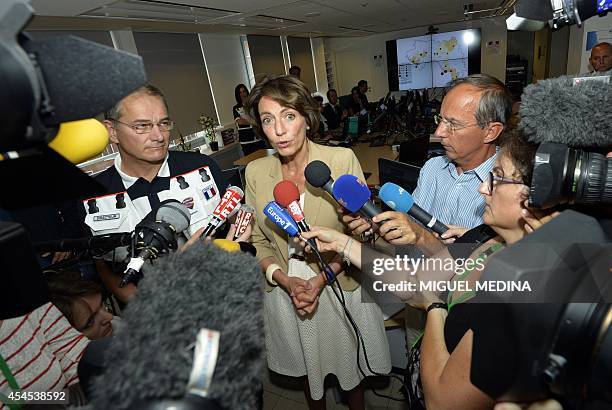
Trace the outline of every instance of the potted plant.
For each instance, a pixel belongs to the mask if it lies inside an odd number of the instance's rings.
[[[177,144],[180,150],[187,152],[191,151],[192,148],[191,143],[188,143],[186,142],[184,137],[180,131],[179,132],[179,143]]]
[[[214,128],[216,124],[216,121],[210,117],[203,114],[199,117],[198,122],[202,127],[209,141],[209,145],[212,151],[218,151],[219,147]]]

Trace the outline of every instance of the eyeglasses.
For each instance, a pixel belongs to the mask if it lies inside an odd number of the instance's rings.
[[[524,182],[519,180],[510,179],[495,175],[493,172],[489,172],[489,177],[487,181],[487,184],[488,194],[491,195],[493,191],[494,182],[503,183],[524,185]]]
[[[437,126],[441,123],[452,133],[459,130],[473,126],[476,126],[480,124],[475,123],[471,124],[459,125],[455,124],[449,120],[438,114],[434,114],[434,121]]]
[[[112,121],[116,122],[129,127],[133,129],[137,134],[143,134],[152,132],[155,125],[157,125],[161,132],[168,132],[174,128],[174,121],[170,120],[165,120],[158,122],[160,123],[155,124],[152,122],[141,122],[133,124],[128,124],[123,122],[116,119],[111,118]]]

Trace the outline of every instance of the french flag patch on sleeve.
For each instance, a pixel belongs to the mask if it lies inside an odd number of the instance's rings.
[[[206,200],[209,200],[213,198],[216,194],[216,192],[214,186],[211,186],[202,190],[203,194]]]

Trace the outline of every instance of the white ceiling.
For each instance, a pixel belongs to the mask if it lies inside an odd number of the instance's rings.
[[[317,37],[359,36],[465,20],[464,4],[473,3],[473,11],[493,9],[503,5],[508,15],[512,11],[506,7],[512,4],[511,0],[264,0],[60,0],[31,0],[37,15],[29,29],[115,30],[120,29],[131,29],[139,31],[214,32],[230,32],[246,34],[264,34]],[[501,13],[501,9],[474,14],[468,18],[484,17]]]

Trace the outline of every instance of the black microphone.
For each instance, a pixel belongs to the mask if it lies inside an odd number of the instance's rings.
[[[612,80],[611,75],[585,75],[584,77],[564,76],[539,81],[535,84],[528,85],[524,90],[521,98],[519,127],[529,140],[536,143],[552,142],[565,144],[572,147],[604,147],[612,145]]]
[[[218,330],[220,334],[216,364],[205,399],[223,409],[234,410],[250,410],[258,408],[265,368],[265,350],[263,313],[263,292],[260,269],[256,259],[242,252],[230,253],[211,245],[199,243],[180,253],[162,259],[147,271],[147,275],[140,283],[138,292],[123,312],[123,329],[115,334],[106,355],[106,368],[103,376],[93,380],[91,403],[95,409],[105,410],[109,409],[158,408],[155,404],[170,401],[181,401],[180,409],[190,408],[187,403],[200,397],[189,392],[188,381],[194,366],[194,342],[200,329]]]
[[[190,221],[190,212],[183,204],[175,200],[168,200],[161,204],[156,213],[155,221],[153,222],[146,218],[136,226],[135,232],[136,240],[136,246],[139,250],[138,255],[130,259],[123,277],[120,283],[119,287],[124,287],[131,282],[136,282],[140,279],[141,275],[140,271],[146,260],[156,259],[159,254],[165,254],[177,249],[178,245],[177,240],[177,235],[189,227]]]
[[[304,172],[306,181],[314,187],[323,189],[327,192],[333,197],[333,189],[334,181],[331,176],[331,172],[328,166],[323,162],[319,160],[314,160],[309,163],[306,167]]]
[[[46,252],[82,251],[107,252],[116,248],[131,245],[132,233],[112,233],[108,234],[88,237],[39,242],[35,242],[33,245],[37,253]]]

